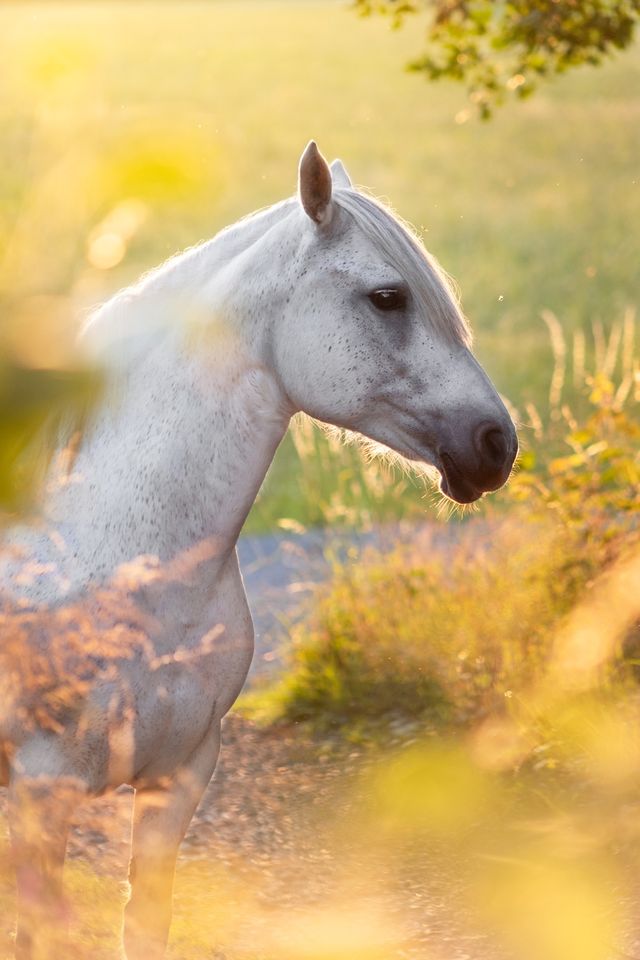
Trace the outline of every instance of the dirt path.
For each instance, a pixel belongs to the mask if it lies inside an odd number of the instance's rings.
[[[168,960],[517,960],[505,947],[478,922],[463,879],[466,865],[455,862],[449,851],[420,843],[395,857],[373,835],[360,832],[368,808],[359,777],[371,764],[360,750],[326,750],[321,742],[312,742],[295,729],[261,730],[234,714],[225,721],[221,762],[196,814],[181,849],[177,874],[172,932]],[[76,946],[64,960],[113,960],[126,884],[131,791],[124,790],[86,805],[79,815],[70,840],[67,881],[78,908],[74,924]],[[13,906],[6,848],[0,851],[0,960],[12,957]],[[613,960],[640,957],[640,944],[634,936]],[[4,816],[4,796],[0,796],[0,815]]]
[[[503,954],[460,913],[460,890],[453,866],[436,851],[433,870],[425,875],[424,864],[411,874],[386,861],[384,852],[361,846],[358,828],[364,807],[356,785],[365,763],[359,750],[328,752],[293,729],[262,731],[237,715],[226,720],[220,764],[191,825],[181,851],[175,899],[176,932],[170,953],[171,960],[195,960],[204,957],[229,960],[384,960],[502,960]],[[126,876],[131,793],[126,791],[87,805],[79,817],[69,847],[70,862],[88,864],[97,875],[121,883]],[[203,915],[210,933],[209,949],[194,942],[193,928],[200,928]],[[317,953],[308,941],[319,936]],[[344,949],[335,943],[335,936],[344,940]],[[210,945],[216,941],[221,947],[216,953]]]
[[[181,850],[175,894],[175,919],[169,960],[352,960],[504,960],[492,942],[459,914],[460,893],[453,866],[436,853],[433,870],[408,872],[385,860],[385,853],[361,845],[358,827],[364,807],[355,785],[364,765],[360,751],[328,752],[292,729],[264,731],[235,715],[226,720],[220,764],[193,821]],[[127,869],[131,791],[125,790],[86,805],[77,818],[69,846],[69,884],[85,902],[78,929],[79,957],[111,958]],[[2,877],[4,915],[0,915],[0,958],[10,957],[12,922],[7,859]],[[93,901],[98,898],[112,899],[107,906]]]

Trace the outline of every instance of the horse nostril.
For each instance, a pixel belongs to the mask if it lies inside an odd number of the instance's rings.
[[[490,424],[485,424],[479,429],[476,435],[476,446],[479,453],[486,463],[497,469],[501,468],[506,462],[508,451],[508,441],[504,432],[501,428]]]

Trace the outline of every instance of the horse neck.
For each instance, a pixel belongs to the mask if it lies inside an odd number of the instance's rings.
[[[170,266],[169,274],[146,281],[133,296],[116,298],[117,323],[122,331],[136,326],[136,314],[151,314],[164,300],[184,308],[185,298],[173,299],[170,292],[180,289],[178,270],[207,279],[205,284],[195,284],[193,299],[202,315],[210,317],[220,305],[219,289],[224,290],[224,324],[197,322],[185,337],[184,318],[167,318],[168,330],[155,341],[145,334],[145,347],[132,364],[115,371],[107,391],[113,399],[99,412],[81,448],[73,471],[82,482],[61,488],[51,510],[64,530],[72,529],[72,537],[82,565],[94,579],[109,576],[118,565],[142,554],[152,554],[165,563],[204,540],[216,543],[216,553],[223,558],[232,550],[292,413],[269,365],[266,332],[270,325],[263,306],[258,310],[247,281],[252,274],[252,261],[237,229],[227,236],[234,245],[212,242],[206,251],[197,251]],[[255,225],[247,220],[248,246],[259,243]],[[235,287],[243,292],[235,304],[228,291]]]

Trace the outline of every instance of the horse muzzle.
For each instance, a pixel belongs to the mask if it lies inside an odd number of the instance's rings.
[[[471,503],[480,498],[483,493],[499,489],[509,477],[518,448],[516,432],[511,421],[483,420],[472,429],[467,444],[452,439],[438,448],[438,465],[441,475],[440,489],[449,498],[461,504]]]

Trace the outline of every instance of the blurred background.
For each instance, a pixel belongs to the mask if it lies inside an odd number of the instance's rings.
[[[460,86],[430,83],[405,66],[424,49],[424,27],[417,16],[395,31],[384,17],[360,18],[350,5],[330,0],[57,1],[0,5],[0,504],[10,520],[37,490],[38,463],[29,462],[28,443],[53,408],[90,400],[96,385],[74,356],[75,331],[94,306],[179,249],[199,242],[240,217],[295,192],[297,159],[309,138],[411,223],[457,283],[475,332],[477,354],[519,420],[522,455],[509,488],[481,504],[474,516],[454,514],[419,480],[363,456],[300,418],[286,437],[249,518],[241,548],[259,627],[259,663],[267,669],[227,726],[228,754],[189,835],[178,877],[177,918],[171,956],[327,960],[414,957],[420,960],[599,960],[640,956],[637,901],[640,753],[638,732],[640,432],[637,309],[640,302],[640,52],[637,43],[596,69],[584,66],[545,84],[528,100],[509,99],[484,123]],[[111,955],[127,831],[111,807],[111,827],[87,819],[76,828],[69,878],[82,907],[77,956]],[[8,868],[0,882],[4,957],[10,953],[11,894]],[[266,633],[279,620],[287,626],[283,650]]]

